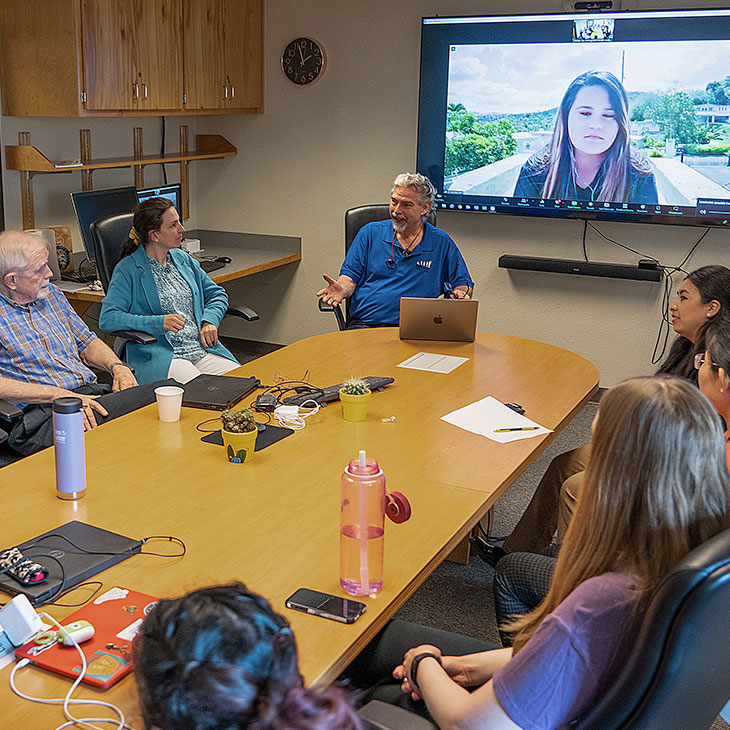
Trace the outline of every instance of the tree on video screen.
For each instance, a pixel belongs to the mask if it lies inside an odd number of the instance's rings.
[[[495,122],[483,122],[475,114],[468,112],[462,104],[450,104],[448,109],[447,132],[445,155],[445,176],[462,173],[488,165],[515,154],[518,145],[513,137],[515,129],[512,123],[505,119]]]
[[[730,104],[730,76],[728,76],[722,81],[713,81],[707,84],[706,88],[707,96],[706,102],[721,105],[726,105]]]
[[[703,132],[702,127],[698,124],[693,100],[691,96],[685,92],[676,92],[662,96],[655,108],[653,116],[655,120],[667,137],[673,138],[682,143],[696,142]]]

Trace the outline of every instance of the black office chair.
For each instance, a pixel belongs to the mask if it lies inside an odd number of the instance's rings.
[[[637,641],[620,676],[606,692],[599,703],[589,714],[572,726],[576,730],[707,730],[730,697],[730,634],[725,620],[730,614],[730,529],[716,536],[687,555],[664,580],[646,611]],[[377,730],[393,730],[406,727],[401,710],[380,702],[370,702],[357,713]]]
[[[345,212],[345,253],[346,255],[360,229],[368,223],[390,219],[389,204],[377,204],[354,207]],[[318,303],[319,311],[333,312],[336,318],[339,330],[345,330],[349,321],[349,298],[345,300],[345,313],[343,314],[341,305],[333,305],[325,304],[320,297]],[[425,220],[432,225],[436,225],[436,215],[433,208],[425,215]]]
[[[20,459],[22,457],[14,452],[6,443],[8,436],[8,432],[11,430],[16,419],[22,415],[22,411],[12,404],[7,401],[0,399],[0,467],[1,467]]]
[[[93,222],[90,227],[99,278],[107,292],[114,267],[120,261],[122,242],[128,238],[130,230],[133,224],[133,213],[109,216]],[[112,333],[116,337],[114,350],[122,358],[127,341],[139,344],[150,344],[156,341],[155,337],[144,332],[132,330],[125,330]],[[260,318],[255,311],[247,307],[239,306],[229,306],[224,317],[233,316],[239,317],[247,321],[255,321]]]

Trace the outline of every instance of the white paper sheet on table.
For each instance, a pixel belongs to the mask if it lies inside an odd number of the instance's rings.
[[[550,430],[515,412],[493,397],[489,396],[441,417],[446,422],[501,443],[507,443],[550,433]],[[538,426],[536,430],[510,432],[504,433],[495,433],[495,429],[524,427],[526,426]]]
[[[469,358],[446,355],[435,353],[420,352],[397,365],[399,367],[423,370],[432,372],[449,373],[468,360]]]

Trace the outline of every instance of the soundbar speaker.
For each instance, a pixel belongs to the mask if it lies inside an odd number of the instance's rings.
[[[499,257],[499,268],[583,275],[634,280],[652,281],[659,282],[662,277],[662,270],[658,268],[641,268],[637,266],[564,259],[533,257],[505,254]]]

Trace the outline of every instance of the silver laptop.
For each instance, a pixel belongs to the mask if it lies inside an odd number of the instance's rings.
[[[475,338],[478,308],[478,301],[470,299],[440,299],[403,297],[400,301],[400,339],[411,339],[472,342]]]

